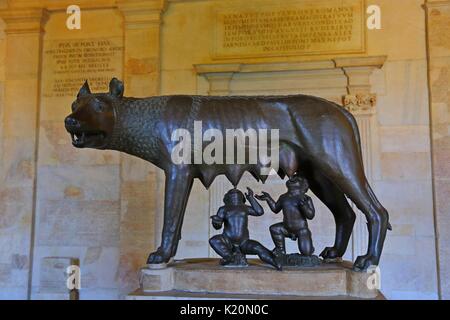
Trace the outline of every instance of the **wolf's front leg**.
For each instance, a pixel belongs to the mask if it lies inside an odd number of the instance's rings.
[[[192,188],[193,178],[190,168],[183,166],[174,166],[166,170],[165,191],[164,220],[162,235],[161,244],[157,251],[150,254],[147,261],[148,264],[154,264],[167,263],[176,251],[178,243],[186,207],[189,196]]]

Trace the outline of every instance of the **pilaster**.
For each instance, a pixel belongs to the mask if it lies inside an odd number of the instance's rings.
[[[0,201],[3,205],[2,216],[15,228],[2,228],[2,239],[9,239],[9,243],[2,245],[3,249],[0,258],[0,263],[9,263],[8,270],[13,276],[4,283],[0,283],[0,290],[6,290],[14,292],[12,296],[19,298],[25,298],[29,297],[30,266],[32,265],[32,257],[36,186],[36,164],[39,110],[40,106],[40,82],[42,51],[42,43],[45,25],[49,14],[45,9],[37,8],[23,8],[21,9],[9,9],[0,11],[0,16],[5,23],[6,51],[6,60],[5,74],[2,137],[2,148],[0,175]]]
[[[120,260],[119,271],[121,275],[121,291],[124,295],[139,285],[135,274],[140,267],[146,263],[146,259],[150,251],[155,249],[159,239],[157,239],[156,207],[158,198],[157,181],[157,176],[155,167],[144,161],[125,154],[121,154],[121,212],[120,235]],[[160,37],[162,21],[162,16],[167,4],[166,0],[149,0],[139,1],[118,1],[117,5],[124,18],[124,71],[125,92],[127,96],[144,97],[158,95],[160,91]]]

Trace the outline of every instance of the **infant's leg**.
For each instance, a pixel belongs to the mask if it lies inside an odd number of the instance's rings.
[[[214,251],[219,255],[226,260],[232,259],[231,258],[233,254],[232,251],[232,246],[230,242],[225,236],[221,235],[216,235],[209,240],[209,242]]]
[[[286,253],[285,244],[285,239],[287,235],[288,237],[288,233],[283,224],[284,223],[277,223],[279,224],[275,224],[270,227],[270,231],[272,239],[275,245],[275,250],[280,252],[284,254]]]
[[[298,244],[299,250],[301,254],[306,256],[310,256],[314,253],[314,249],[312,241],[311,233],[308,228],[303,228],[299,230],[298,235]]]
[[[246,240],[241,246],[241,250],[244,254],[257,255],[262,261],[271,265],[275,267],[276,269],[281,270],[281,264],[277,262],[275,257],[273,253],[258,242],[253,240]]]

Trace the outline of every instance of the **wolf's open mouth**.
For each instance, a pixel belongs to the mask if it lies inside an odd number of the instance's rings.
[[[78,147],[83,147],[90,144],[90,142],[97,141],[102,141],[106,137],[105,133],[101,132],[89,133],[86,132],[78,133],[71,132],[72,142],[73,146]]]

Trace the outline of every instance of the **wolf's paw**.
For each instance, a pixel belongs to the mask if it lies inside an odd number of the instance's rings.
[[[274,266],[276,270],[281,271],[283,271],[283,266],[281,262],[280,261],[276,261],[276,259],[273,264],[273,266]]]
[[[359,256],[356,260],[353,266],[353,270],[362,272],[363,271],[367,271],[370,267],[377,266],[379,262],[379,258],[376,257],[372,255],[366,255],[362,256]]]
[[[338,251],[335,247],[326,247],[322,252],[320,255],[324,260],[326,262],[338,262],[342,260],[341,256]]]
[[[163,250],[160,249],[162,248],[158,248],[158,250],[150,254],[147,260],[147,264],[159,264],[168,263],[171,257],[170,258],[170,254],[165,254]]]

